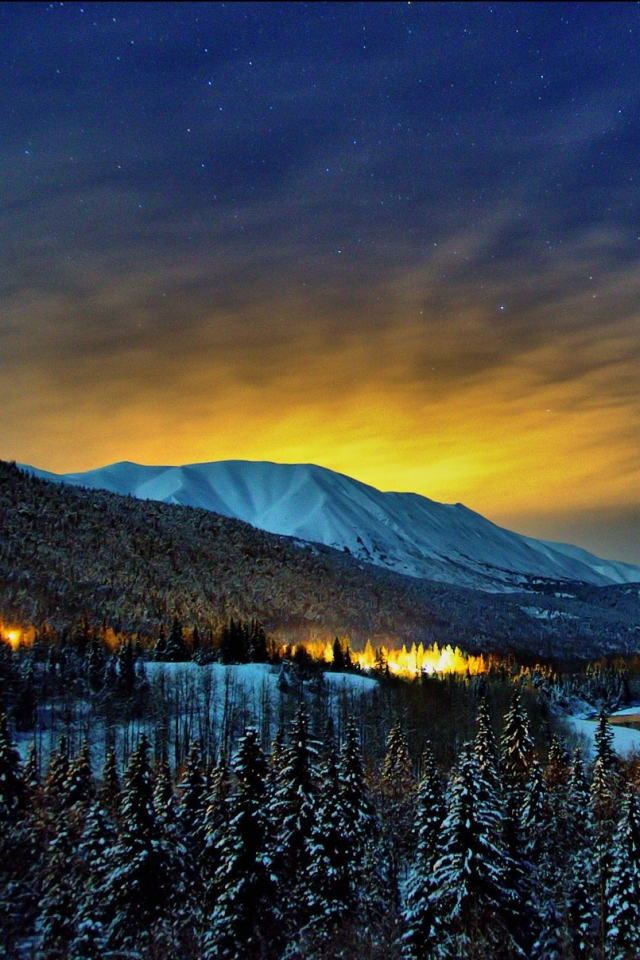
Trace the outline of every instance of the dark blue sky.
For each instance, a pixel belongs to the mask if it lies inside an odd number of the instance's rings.
[[[316,461],[387,489],[411,489],[443,501],[462,501],[497,521],[532,534],[573,540],[608,555],[640,561],[639,369],[640,8],[634,4],[65,3],[0,5],[0,239],[3,251],[0,309],[0,455],[54,470],[83,469],[119,459],[169,463],[228,458]]]

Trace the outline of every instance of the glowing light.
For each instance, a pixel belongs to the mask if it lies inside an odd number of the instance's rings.
[[[14,629],[10,630],[4,630],[2,635],[4,640],[9,643],[14,650],[20,645],[21,637],[21,631]]]
[[[363,652],[351,652],[352,660],[362,669],[367,670],[380,669],[381,665],[386,665],[393,674],[409,677],[414,677],[424,674],[431,675],[435,674],[458,673],[476,675],[487,671],[488,665],[482,656],[476,657],[465,654],[458,648],[440,647],[436,644],[426,650],[422,644],[413,644],[408,651],[405,644],[400,650],[381,647],[374,651],[369,641]]]
[[[363,651],[351,650],[348,639],[341,638],[340,642],[344,653],[348,650],[352,664],[364,671],[383,671],[387,669],[394,675],[413,678],[423,675],[441,675],[450,673],[476,675],[489,671],[489,662],[482,656],[468,655],[456,647],[434,645],[425,649],[423,644],[413,644],[408,650],[405,644],[401,649],[387,647],[383,645],[374,647],[368,639]],[[300,644],[292,644],[291,655],[295,657],[298,648],[303,647],[309,658],[329,664],[333,662],[333,643],[324,641],[313,640]]]

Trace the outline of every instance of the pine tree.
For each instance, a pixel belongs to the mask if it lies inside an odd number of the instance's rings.
[[[180,801],[178,811],[178,825],[182,838],[191,854],[195,855],[204,842],[204,825],[206,806],[206,782],[201,761],[200,743],[193,743],[186,762],[183,776],[178,788],[180,795]]]
[[[344,828],[352,848],[356,862],[362,859],[366,845],[380,830],[373,804],[370,797],[364,773],[363,761],[354,720],[351,715],[347,722],[345,737],[341,753],[339,769],[341,789],[341,800],[344,812]]]
[[[188,897],[191,902],[202,901],[203,879],[201,871],[206,837],[205,817],[206,813],[206,782],[201,763],[201,756],[199,744],[195,742],[191,747],[186,763],[182,780],[178,787],[180,794],[180,801],[177,809],[176,826],[181,845],[184,849],[185,879],[188,886]]]
[[[502,838],[502,811],[477,795],[478,763],[472,752],[467,750],[453,776],[448,814],[443,822],[438,856],[429,882],[428,916],[419,920],[429,932],[417,955],[423,957],[456,957],[471,956],[479,940],[498,954],[518,956],[518,950],[509,931],[513,919],[514,897],[507,883],[511,865]]]
[[[627,796],[614,839],[611,857],[610,875],[608,889],[608,912],[606,920],[606,938],[610,960],[629,960],[637,956],[640,939],[640,817],[637,800],[634,794],[630,791]]]
[[[354,886],[359,894],[359,912],[373,925],[380,917],[381,912],[388,909],[389,900],[397,902],[397,892],[389,882],[388,851],[381,836],[381,828],[364,772],[363,760],[354,718],[350,714],[348,718],[338,766],[340,786],[340,800],[343,812],[343,829],[351,855],[349,873],[354,879]]]
[[[163,760],[159,765],[155,774],[153,792],[153,801],[155,812],[166,833],[171,833],[177,817],[177,800],[174,790],[170,767],[167,760]]]
[[[76,960],[100,960],[106,949],[106,922],[108,915],[105,906],[105,892],[110,864],[110,853],[116,840],[116,830],[104,808],[99,803],[91,802],[88,808],[83,831],[78,846],[78,865],[79,881],[75,907],[74,936],[69,949],[69,956]]]
[[[592,812],[595,822],[601,824],[607,823],[612,825],[615,819],[619,789],[618,758],[613,748],[613,735],[604,709],[602,709],[599,716],[594,742],[595,758],[591,790],[591,798]]]
[[[334,751],[330,748],[324,761],[315,817],[307,842],[307,856],[308,868],[303,881],[308,885],[304,895],[310,927],[313,931],[316,941],[340,923],[353,909],[355,902],[354,882],[357,877],[354,867],[350,845],[344,830],[345,815],[341,800],[339,773]]]
[[[275,796],[272,802],[270,817],[276,828],[275,840],[273,850],[273,865],[283,892],[295,905],[299,922],[303,924],[307,921],[308,905],[304,902],[305,884],[299,878],[306,873],[309,865],[309,841],[317,812],[317,791],[316,776],[317,748],[309,735],[307,714],[304,705],[300,705],[297,713],[291,724],[290,740],[286,749],[281,770],[277,781]]]
[[[49,845],[38,919],[38,929],[40,940],[40,950],[47,960],[64,960],[67,954],[68,945],[75,935],[75,909],[77,893],[74,881],[74,868],[75,846],[66,817],[61,813],[57,819],[56,834],[51,840]]]
[[[25,801],[25,791],[19,754],[9,734],[6,714],[0,714],[0,824],[15,821]]]
[[[112,817],[116,818],[119,814],[120,807],[122,796],[122,790],[117,768],[117,763],[115,751],[112,747],[107,753],[103,770],[102,779],[98,794],[99,800]]]
[[[171,630],[165,647],[163,659],[170,662],[184,662],[191,660],[191,655],[184,638],[182,624],[176,615],[173,620]]]
[[[210,912],[217,898],[216,876],[221,864],[219,853],[219,844],[227,823],[228,801],[231,790],[230,773],[226,756],[223,752],[218,763],[212,772],[206,802],[204,822],[204,842],[200,859],[204,891],[204,904],[206,913]]]
[[[525,786],[531,764],[533,760],[533,742],[529,733],[528,723],[522,707],[520,694],[517,689],[512,696],[511,707],[505,717],[503,733],[501,739],[501,768],[505,784],[512,794],[521,796]]]
[[[442,786],[437,771],[432,746],[428,743],[424,749],[422,765],[423,775],[418,788],[416,828],[417,836],[416,854],[407,880],[405,909],[403,913],[406,931],[402,941],[408,957],[421,957],[422,946],[429,931],[430,921],[429,898],[431,876],[438,849],[438,842],[442,825],[446,812]]]
[[[135,654],[133,642],[128,639],[121,647],[118,657],[118,684],[122,694],[126,697],[131,697],[135,689]]]
[[[268,850],[269,842],[267,821],[264,809],[267,765],[256,730],[250,727],[241,740],[233,767],[237,782],[236,792],[228,798],[227,822],[218,843],[219,865],[215,880],[217,899],[208,923],[208,929],[205,936],[204,957],[208,960],[255,960],[265,955],[267,944],[272,944],[278,939],[277,926],[279,917],[275,898],[280,895],[275,886]]]
[[[79,803],[86,803],[92,799],[94,788],[88,743],[84,741],[79,754],[69,765],[67,775],[63,784],[62,789],[64,796],[64,801],[67,806],[72,806]]]
[[[129,759],[119,825],[118,840],[113,850],[105,883],[105,901],[108,905],[107,943],[110,949],[130,949],[148,940],[153,930],[160,939],[167,934],[172,896],[179,896],[179,878],[171,875],[174,864],[171,851],[163,837],[153,805],[153,779],[148,757],[150,744],[144,735]]]
[[[49,803],[54,806],[64,803],[64,785],[68,774],[70,762],[67,739],[64,734],[60,736],[57,750],[52,750],[49,759],[49,770],[45,785],[45,790]]]
[[[491,722],[486,698],[483,694],[479,702],[476,721],[477,731],[474,743],[474,749],[480,769],[494,780],[497,776],[499,767],[499,746]]]
[[[613,843],[618,805],[620,783],[619,776],[619,761],[613,749],[613,737],[604,708],[600,712],[596,733],[594,738],[595,758],[590,794],[590,807],[594,833],[593,847],[597,871],[599,940],[603,945],[606,938],[606,925],[609,912],[608,891],[612,865]]]
[[[23,781],[25,793],[28,799],[32,799],[39,793],[41,785],[38,760],[36,750],[35,743],[31,742],[29,746],[26,760],[23,771]]]
[[[381,817],[391,858],[391,865],[394,876],[399,879],[392,881],[393,888],[397,888],[401,871],[413,845],[415,784],[407,742],[402,730],[400,723],[396,723],[388,735],[382,775],[380,783]]]

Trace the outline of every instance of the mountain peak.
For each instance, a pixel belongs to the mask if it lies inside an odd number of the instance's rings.
[[[28,467],[23,468],[42,478],[159,501],[202,508],[249,523],[265,531],[338,548],[362,560],[401,574],[497,592],[526,589],[529,580],[576,581],[599,585],[640,581],[640,567],[603,560],[580,548],[527,538],[498,526],[462,504],[442,504],[414,493],[382,492],[369,485],[315,464],[285,464],[266,461],[229,460],[173,466],[145,466],[125,460],[88,472],[58,475]]]

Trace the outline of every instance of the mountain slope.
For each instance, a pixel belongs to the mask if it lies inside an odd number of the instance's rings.
[[[420,642],[459,645],[473,652],[498,650],[548,656],[591,657],[640,649],[640,592],[637,585],[596,586],[574,583],[559,589],[557,582],[543,581],[529,586],[537,592],[487,592],[398,574],[329,547],[267,533],[241,521],[198,508],[188,508],[60,483],[44,482],[0,460],[0,623],[19,625],[50,623],[56,630],[73,630],[84,620],[153,638],[177,613],[184,623],[209,635],[229,618],[257,618],[271,634],[286,643],[349,636],[356,647],[367,640],[390,647]]]
[[[361,559],[403,574],[492,591],[517,590],[538,579],[578,581],[598,585],[640,581],[640,567],[602,560],[579,548],[526,538],[499,527],[460,504],[444,505],[413,493],[383,493],[356,480],[315,465],[294,465],[247,461],[224,461],[180,466],[143,466],[126,461],[83,473],[59,475],[24,467],[42,478],[130,495],[136,498],[203,508],[250,523],[259,529],[341,549]]]

